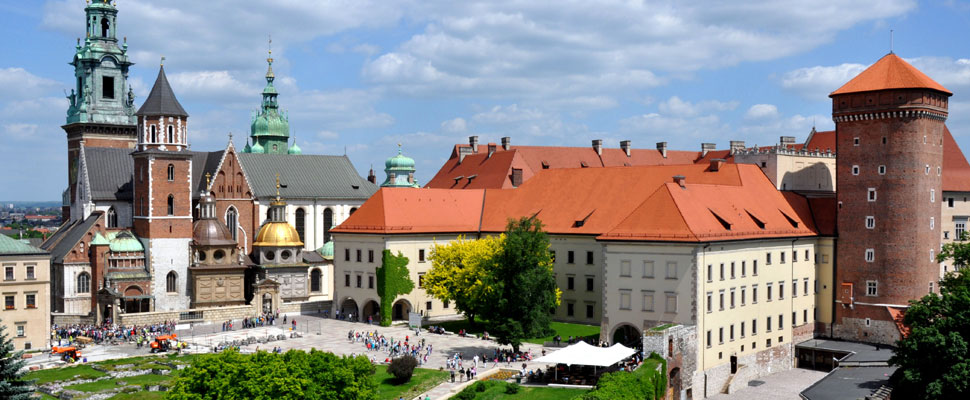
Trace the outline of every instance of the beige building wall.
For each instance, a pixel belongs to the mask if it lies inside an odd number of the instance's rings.
[[[834,271],[835,255],[835,244],[836,238],[830,237],[818,237],[817,242],[815,259],[816,271],[816,281],[815,286],[817,290],[815,303],[817,319],[815,320],[818,324],[817,329],[827,334],[834,317],[834,299],[836,288]]]
[[[554,254],[554,271],[556,282],[562,293],[560,306],[556,309],[554,320],[595,325],[600,324],[603,314],[603,271],[604,247],[591,236],[561,235],[549,235],[550,243],[550,249]]]
[[[782,148],[773,148],[766,151],[746,150],[739,151],[734,154],[734,162],[759,165],[778,190],[800,190],[835,191],[835,155],[831,153],[787,150]]]
[[[319,269],[321,273],[320,291],[309,291],[310,295],[307,301],[328,301],[333,299],[334,279],[334,266],[332,262],[325,262],[318,265],[312,265],[309,269],[307,280],[308,288],[313,289],[310,280],[311,275],[308,275],[315,269]]]
[[[0,274],[0,296],[2,296],[3,307],[0,311],[0,320],[6,327],[6,333],[12,340],[16,350],[48,349],[50,334],[50,260],[49,254],[33,255],[0,255]],[[34,305],[28,305],[31,300]]]
[[[605,266],[605,280],[603,292],[604,314],[601,325],[601,340],[613,343],[618,331],[626,327],[634,327],[640,335],[646,329],[669,322],[689,325],[694,323],[696,312],[694,306],[696,279],[696,256],[700,246],[691,244],[621,242],[604,242]]]
[[[970,192],[943,192],[941,204],[942,208],[941,219],[939,222],[939,227],[941,234],[942,244],[951,243],[958,240],[961,232],[965,231],[970,221]],[[952,260],[948,260],[940,264],[941,272],[941,276],[947,272],[951,272],[955,270]]]

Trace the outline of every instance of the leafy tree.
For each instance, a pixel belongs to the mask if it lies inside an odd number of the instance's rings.
[[[373,378],[375,369],[365,357],[339,357],[329,353],[313,350],[308,353],[296,349],[283,354],[261,352],[251,355],[243,355],[231,350],[219,354],[202,356],[195,361],[191,367],[183,370],[175,380],[166,398],[179,400],[226,399],[263,399],[268,400],[311,399],[338,400],[342,399],[369,400],[375,399],[377,385]]]
[[[22,358],[23,351],[14,351],[14,345],[12,341],[6,333],[6,326],[0,323],[0,399],[25,400],[29,398],[34,389],[31,382],[25,379],[25,371],[22,370],[26,363]]]
[[[648,399],[662,399],[666,391],[666,361],[654,352],[649,358],[657,361],[660,366],[660,372],[655,369],[655,364],[645,362],[638,370],[631,372],[619,371],[602,375],[594,389],[586,393],[579,398],[583,400]]]
[[[377,293],[380,298],[381,316],[380,324],[383,326],[390,326],[392,321],[392,315],[391,311],[394,301],[398,296],[410,293],[414,287],[414,283],[410,278],[410,273],[407,267],[410,260],[399,252],[395,257],[390,251],[385,249],[382,255],[382,266],[376,270],[377,282]]]
[[[943,244],[943,247],[941,251],[937,256],[937,262],[944,262],[950,259],[953,259],[953,265],[959,267],[970,265],[970,242],[967,241],[968,237],[968,233],[964,231],[958,241]]]
[[[561,292],[556,286],[553,274],[553,264],[549,248],[549,238],[542,229],[542,223],[534,217],[524,217],[516,221],[510,219],[505,232],[505,241],[492,269],[492,280],[497,296],[489,306],[483,309],[483,317],[489,321],[489,331],[493,332],[498,343],[511,345],[517,352],[523,338],[551,336],[549,311],[559,305]]]
[[[417,359],[410,355],[406,355],[394,358],[388,367],[387,372],[394,376],[398,381],[400,383],[405,383],[410,380],[417,365]]]
[[[935,399],[970,398],[970,273],[949,273],[940,283],[940,295],[929,294],[917,301],[912,301],[905,314],[904,323],[911,328],[910,334],[896,343],[896,347],[889,363],[900,367],[893,376],[894,386],[893,397]],[[958,246],[950,246],[950,254],[958,260],[966,260],[966,250],[970,245],[961,242]]]
[[[457,310],[467,316],[470,323],[474,326],[476,316],[482,313],[483,308],[491,306],[495,292],[492,285],[494,268],[505,241],[505,235],[485,237],[477,240],[467,240],[461,235],[456,241],[443,245],[434,245],[429,256],[433,266],[425,276],[423,286],[431,296],[443,301],[452,301]]]

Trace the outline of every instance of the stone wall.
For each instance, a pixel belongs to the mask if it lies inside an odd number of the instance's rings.
[[[869,326],[866,326],[866,318],[842,318],[842,323],[834,325],[834,337],[847,340],[856,340],[865,342],[892,345],[900,338],[899,330],[895,322],[873,319],[869,319]]]
[[[66,314],[62,314],[52,313],[51,316],[52,320],[52,324],[55,324],[59,326],[63,326],[87,324],[93,324],[95,323],[93,315]]]
[[[240,319],[255,315],[254,307],[250,305],[214,308],[192,309],[173,311],[161,311],[141,313],[120,314],[117,322],[121,325],[143,325],[175,321],[180,322],[180,317],[182,313],[200,313],[202,318],[195,318],[185,320],[187,321],[194,321],[219,322]]]
[[[330,310],[332,307],[332,301],[307,301],[305,302],[299,302],[283,303],[280,308],[280,313],[293,314],[318,314],[325,310]]]
[[[789,342],[783,345],[770,348],[756,353],[743,356],[738,359],[738,372],[732,375],[730,363],[721,364],[708,370],[695,373],[693,379],[693,387],[696,391],[695,396],[702,398],[725,392],[730,393],[746,387],[749,381],[781,371],[790,370],[793,366],[793,343]]]
[[[676,325],[660,331],[651,329],[645,330],[643,338],[643,347],[645,356],[652,352],[659,354],[667,360],[667,371],[664,372],[668,378],[668,384],[675,394],[673,398],[689,398],[688,393],[692,393],[692,378],[695,374],[697,357],[696,340],[697,342],[696,326]]]

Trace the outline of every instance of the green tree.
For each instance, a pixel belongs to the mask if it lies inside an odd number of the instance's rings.
[[[476,315],[481,314],[483,309],[491,306],[494,294],[493,275],[495,265],[504,245],[505,235],[485,237],[477,240],[467,240],[461,236],[455,241],[444,245],[436,245],[432,248],[430,256],[432,267],[424,277],[423,287],[431,296],[443,301],[453,301],[456,309],[465,315],[474,327]]]
[[[524,217],[518,220],[509,220],[506,228],[504,244],[493,267],[493,289],[498,293],[493,303],[483,309],[483,317],[489,321],[489,331],[494,334],[498,343],[511,345],[517,352],[523,338],[541,337],[553,334],[550,328],[550,311],[559,305],[561,292],[556,286],[553,274],[553,264],[549,248],[549,238],[542,229],[542,223],[534,217]]]
[[[202,356],[179,374],[167,396],[168,399],[184,400],[223,399],[262,399],[266,400],[313,399],[338,400],[344,399],[365,400],[375,399],[377,385],[373,378],[375,369],[365,357],[339,357],[329,353],[313,350],[306,352],[295,350],[282,354],[261,352],[251,355],[243,355],[231,350],[219,354]]]
[[[25,367],[25,362],[22,358],[23,351],[14,351],[14,345],[12,341],[6,333],[6,326],[0,323],[0,399],[23,400],[27,400],[34,390],[32,382],[25,379],[25,371],[21,371]]]
[[[958,240],[953,242],[943,244],[941,252],[937,256],[937,262],[944,262],[948,260],[952,260],[952,264],[956,267],[964,267],[970,264],[970,242],[967,241],[968,237],[968,232],[963,232]]]
[[[410,293],[414,287],[414,283],[410,278],[410,273],[407,266],[409,262],[408,258],[403,256],[400,251],[396,257],[390,251],[385,249],[382,255],[382,266],[376,270],[377,284],[377,293],[380,298],[380,324],[383,326],[390,326],[392,321],[392,315],[391,311],[394,301],[398,296]]]
[[[917,301],[911,301],[903,322],[910,327],[910,334],[896,343],[896,348],[889,362],[899,367],[893,377],[894,385],[893,397],[933,399],[970,398],[970,273],[948,273],[940,283],[940,295],[929,294]],[[960,259],[970,244],[960,243],[955,250],[949,253]]]

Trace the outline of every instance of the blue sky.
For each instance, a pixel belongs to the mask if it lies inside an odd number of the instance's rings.
[[[766,146],[784,135],[804,140],[814,123],[820,130],[833,128],[828,94],[889,51],[889,29],[895,30],[894,51],[952,91],[948,124],[963,149],[970,149],[970,8],[969,1],[856,0],[852,1],[595,1],[279,0],[275,1],[223,0],[119,0],[119,35],[126,36],[135,65],[130,77],[139,105],[150,89],[162,54],[173,89],[189,115],[190,141],[194,150],[222,150],[230,132],[241,149],[249,130],[250,114],[259,104],[266,66],[267,37],[272,35],[274,64],[281,106],[290,112],[291,133],[306,154],[347,154],[363,176],[372,165],[383,180],[383,160],[396,153],[397,142],[417,161],[419,183],[427,182],[449,155],[453,145],[477,134],[483,144],[510,135],[513,144],[588,146],[591,139],[602,139],[608,147],[631,138],[635,147],[651,148],[665,140],[674,149],[698,150],[701,142],[713,142],[725,149],[731,139]],[[74,39],[84,33],[83,0],[0,1],[0,34],[8,38],[0,68],[0,200],[57,200],[67,184],[64,90],[71,87]]]

